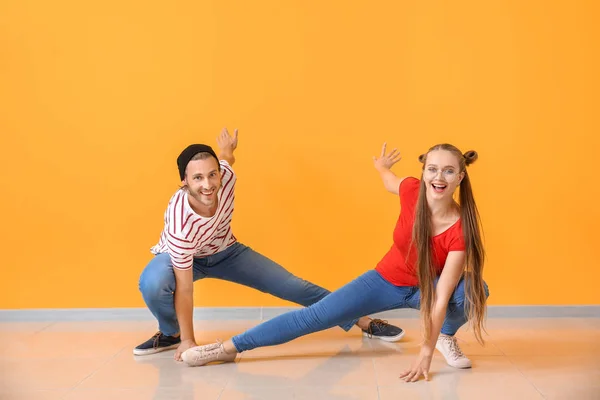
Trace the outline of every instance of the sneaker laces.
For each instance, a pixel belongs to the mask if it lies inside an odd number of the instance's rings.
[[[367,329],[367,333],[369,338],[372,338],[373,332],[373,327],[377,327],[381,330],[390,324],[386,320],[376,319],[372,319],[369,324],[368,328]]]
[[[194,362],[215,356],[219,356],[221,353],[225,353],[225,351],[220,340],[217,340],[216,343],[211,344],[202,346],[198,346],[197,348],[193,350],[194,356]]]
[[[449,347],[450,353],[455,360],[466,357],[458,345],[457,340],[454,336],[443,335],[442,337],[441,335],[441,340],[445,341],[448,345]]]
[[[163,335],[164,334],[160,331],[159,331],[155,333],[151,339],[153,339],[153,348],[156,349],[158,348],[160,343],[160,339]]]

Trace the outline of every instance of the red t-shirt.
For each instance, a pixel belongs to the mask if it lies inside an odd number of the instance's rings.
[[[417,252],[415,244],[411,245],[412,232],[420,186],[420,180],[409,176],[401,182],[399,189],[399,195],[401,207],[401,212],[394,230],[393,237],[394,242],[390,249],[378,264],[376,270],[389,282],[397,286],[418,286],[416,267]],[[436,272],[440,275],[443,268],[449,252],[465,250],[464,240],[460,218],[456,223],[440,234],[433,237],[433,261]],[[411,247],[409,255],[409,247]]]

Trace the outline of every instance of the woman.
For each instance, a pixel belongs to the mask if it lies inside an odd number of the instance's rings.
[[[466,168],[478,158],[475,151],[461,153],[454,145],[438,144],[419,157],[424,169],[420,180],[411,177],[399,178],[389,169],[402,158],[395,148],[388,156],[385,143],[379,158],[373,157],[375,167],[381,175],[385,188],[400,197],[401,212],[393,234],[394,244],[375,269],[368,272],[309,307],[289,312],[265,322],[225,342],[191,348],[182,355],[183,360],[190,365],[196,366],[215,361],[233,361],[237,353],[260,347],[284,343],[304,335],[326,329],[363,315],[399,308],[420,308],[424,330],[424,338],[419,355],[411,367],[399,376],[407,381],[417,381],[422,374],[426,381],[435,347],[443,354],[449,365],[459,368],[471,368],[471,362],[461,351],[454,336],[458,329],[468,321],[472,323],[477,340],[483,344],[481,332],[489,293],[482,276],[484,253],[480,232],[478,211],[473,196],[470,179]],[[459,187],[459,202],[455,201],[453,195]]]

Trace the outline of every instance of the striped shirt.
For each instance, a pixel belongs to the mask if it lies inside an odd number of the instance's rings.
[[[203,217],[195,213],[189,204],[188,193],[185,189],[178,190],[171,198],[164,215],[164,226],[159,243],[150,249],[153,254],[169,253],[174,268],[181,269],[188,269],[192,267],[194,257],[204,257],[224,250],[236,242],[230,226],[234,208],[234,192],[236,180],[236,175],[227,161],[219,160],[222,168],[222,185],[218,192],[218,206],[214,216],[209,218]]]

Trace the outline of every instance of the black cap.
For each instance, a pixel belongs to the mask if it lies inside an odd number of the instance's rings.
[[[185,176],[185,171],[188,164],[191,159],[197,154],[202,152],[206,152],[212,155],[218,162],[218,158],[215,152],[210,146],[202,144],[192,144],[182,151],[177,159],[177,163],[181,180],[183,181]]]

